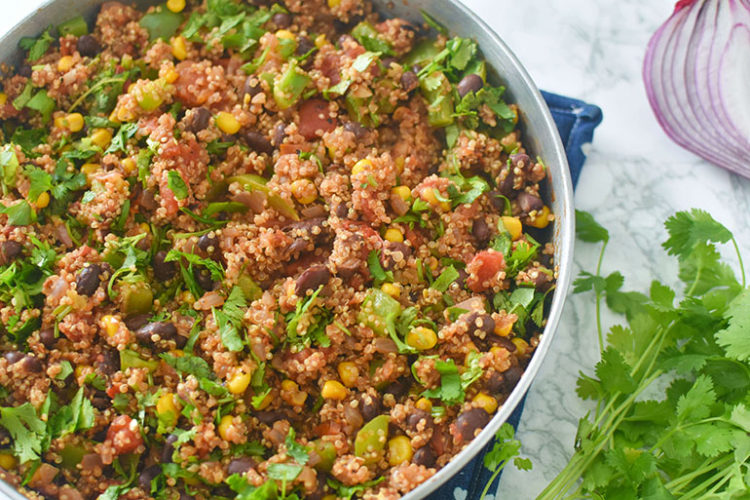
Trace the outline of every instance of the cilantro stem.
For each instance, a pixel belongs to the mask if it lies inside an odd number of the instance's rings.
[[[714,485],[714,491],[720,487],[725,482],[732,477],[728,474],[737,466],[732,459],[732,463],[692,489],[683,495],[681,495],[681,500],[688,500],[692,498],[700,498],[710,493],[707,490],[710,486],[718,481],[720,481]]]
[[[737,257],[741,273],[742,281],[742,287],[745,288],[746,286],[746,278],[744,266],[743,262],[737,241],[733,236],[731,240],[735,250]]]
[[[604,352],[603,332],[601,318],[601,291],[595,288],[595,309],[597,330],[600,352]],[[603,258],[609,241],[605,240],[602,245],[598,259],[596,270],[596,275],[600,277]]]
[[[710,471],[729,463],[733,462],[733,457],[730,455],[726,455],[717,461],[712,458],[707,459],[700,467],[688,474],[682,476],[664,485],[673,495],[679,494],[683,487],[689,484],[694,479]]]
[[[120,77],[116,77],[106,78],[101,80],[94,85],[81,95],[71,106],[68,111],[68,113],[72,112],[76,108],[82,103],[84,99],[90,95],[91,93],[108,84],[113,83],[125,82],[125,75]]]
[[[504,468],[508,462],[504,461],[497,467],[491,476],[484,488],[479,498],[482,500],[485,498],[488,492],[491,485],[493,484],[500,473]]]

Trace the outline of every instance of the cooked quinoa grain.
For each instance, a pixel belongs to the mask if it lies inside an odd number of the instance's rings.
[[[267,7],[266,2],[172,1],[143,12],[121,2],[104,2],[93,27],[78,17],[21,44],[27,58],[17,72],[2,78],[0,177],[0,475],[30,498],[150,498],[165,499],[296,496],[313,499],[340,497],[352,486],[360,498],[399,498],[432,476],[483,429],[514,388],[538,343],[557,270],[549,232],[555,217],[542,196],[547,167],[526,152],[517,126],[518,108],[503,101],[503,88],[491,85],[475,41],[437,36],[402,19],[380,19],[365,0],[292,1]]]

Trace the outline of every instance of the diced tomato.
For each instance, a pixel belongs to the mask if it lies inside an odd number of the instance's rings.
[[[489,249],[477,253],[467,265],[466,271],[470,274],[466,281],[467,286],[474,292],[481,292],[499,283],[497,278],[497,274],[505,269],[505,263],[503,254],[495,250]]]
[[[331,117],[327,100],[314,98],[306,101],[300,106],[299,113],[300,117],[299,130],[300,134],[308,140],[314,139],[318,136],[318,132],[328,132],[334,130],[337,124],[337,120]]]
[[[118,415],[112,422],[107,432],[107,440],[111,442],[116,455],[134,452],[143,442],[138,423],[130,417],[126,415]]]

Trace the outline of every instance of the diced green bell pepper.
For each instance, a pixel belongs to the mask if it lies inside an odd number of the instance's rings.
[[[420,78],[420,88],[423,95],[428,102],[428,121],[431,126],[436,127],[444,127],[453,123],[454,119],[453,115],[454,109],[452,93],[452,87],[445,74],[440,71],[435,71],[426,77]]]
[[[238,285],[242,291],[247,301],[252,301],[257,300],[262,294],[262,289],[249,275],[242,273],[238,279]]]
[[[155,371],[158,368],[159,362],[155,360],[144,360],[135,352],[126,348],[125,350],[120,351],[120,360],[122,369],[133,368],[146,368],[151,372]]]
[[[71,34],[78,37],[88,34],[88,26],[85,20],[82,16],[78,16],[64,22],[58,26],[58,30],[61,36]]]
[[[401,312],[401,307],[400,303],[381,290],[373,287],[369,292],[362,304],[358,317],[359,321],[371,328],[376,335],[380,336],[384,336],[388,335],[387,327],[389,322],[392,324]]]
[[[159,38],[167,40],[174,35],[184,19],[183,14],[171,12],[163,6],[159,6],[152,12],[147,14],[142,17],[139,24],[149,32],[149,41],[153,41]]]
[[[271,192],[269,188],[266,186],[267,180],[259,176],[252,174],[245,174],[228,178],[229,183],[237,182],[241,184],[246,191],[256,191],[264,193],[267,197],[269,205],[283,215],[291,219],[296,221],[300,220],[299,215],[292,204],[278,195]]]
[[[128,282],[126,281],[121,283],[119,293],[121,302],[120,305],[121,311],[126,315],[147,313],[151,311],[153,303],[153,293],[149,284],[144,281],[140,281]]]
[[[388,415],[379,415],[371,420],[360,429],[355,439],[355,455],[365,459],[365,463],[370,464],[377,463],[383,455],[388,435],[388,429],[390,418]]]
[[[298,102],[303,92],[311,81],[310,77],[301,72],[297,66],[295,61],[290,61],[287,68],[274,83],[273,88],[273,96],[276,103],[281,110],[286,109],[292,106]]]

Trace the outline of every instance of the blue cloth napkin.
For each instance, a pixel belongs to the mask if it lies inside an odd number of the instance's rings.
[[[543,96],[550,110],[559,132],[568,160],[573,185],[575,188],[586,157],[581,146],[592,142],[594,130],[602,121],[602,113],[600,108],[582,101],[542,91]],[[444,485],[429,496],[427,500],[475,500],[479,498],[492,473],[483,466],[483,457],[492,447],[494,443],[490,442],[486,448],[463,469]],[[516,429],[523,411],[524,399],[507,420]],[[499,480],[490,489],[488,493],[493,499],[498,500],[495,495]]]

